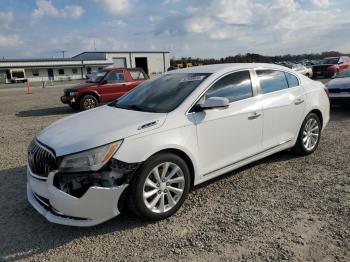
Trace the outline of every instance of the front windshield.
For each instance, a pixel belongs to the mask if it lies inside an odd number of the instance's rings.
[[[99,83],[105,75],[107,73],[104,71],[100,71],[98,72],[93,72],[91,75],[89,80],[88,81],[88,82],[95,83]]]
[[[346,70],[338,73],[333,77],[336,78],[341,78],[350,77],[350,69],[348,69]]]
[[[321,64],[337,64],[339,60],[339,58],[326,58],[322,60]]]
[[[174,74],[167,74],[153,80],[149,80],[144,82],[136,88],[122,97],[109,105],[125,109],[150,112],[165,113],[172,111],[182,103],[188,95],[192,93],[210,74],[202,73],[176,73]]]

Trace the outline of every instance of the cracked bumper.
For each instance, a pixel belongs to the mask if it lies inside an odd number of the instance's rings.
[[[53,185],[53,179],[56,172],[51,172],[46,179],[38,179],[35,174],[32,173],[29,167],[27,167],[27,197],[30,204],[50,222],[71,226],[93,226],[104,222],[120,214],[118,207],[118,202],[121,195],[128,185],[126,184],[109,188],[105,187],[91,186],[82,197],[78,198],[70,195],[60,190]]]

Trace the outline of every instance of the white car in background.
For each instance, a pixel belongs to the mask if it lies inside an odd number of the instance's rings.
[[[28,149],[27,197],[32,206],[51,222],[76,226],[90,226],[98,224],[117,216],[125,202],[138,216],[148,220],[159,220],[170,216],[178,210],[192,187],[257,160],[282,150],[291,149],[304,155],[313,153],[319,144],[321,133],[329,121],[329,101],[323,84],[309,79],[287,68],[269,64],[221,64],[217,65],[202,66],[170,71],[156,79],[147,81],[117,100],[108,105],[67,117],[55,122],[42,131],[33,141]]]
[[[313,72],[311,67],[307,67],[301,64],[295,64],[292,66],[292,70],[293,70],[299,73],[300,74],[301,74],[310,78],[313,76]]]

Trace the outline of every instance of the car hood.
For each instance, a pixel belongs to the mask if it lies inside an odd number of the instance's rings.
[[[69,91],[67,90],[71,91],[83,88],[86,88],[98,85],[95,83],[82,83],[80,84],[74,85],[70,87],[65,89],[64,91]]]
[[[98,107],[98,108],[75,114],[57,121],[53,123],[43,130],[37,137],[38,141],[54,150],[57,156],[79,152],[106,144],[134,135],[152,130],[160,127],[164,122],[167,114],[163,113],[154,113],[128,110],[107,106]]]
[[[330,89],[338,88],[342,89],[346,88],[344,89],[350,88],[350,77],[345,77],[343,78],[335,78],[331,80],[327,83],[326,84],[327,88]]]

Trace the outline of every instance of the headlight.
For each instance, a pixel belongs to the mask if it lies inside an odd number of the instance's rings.
[[[122,140],[109,144],[96,148],[79,153],[70,155],[64,157],[60,165],[59,170],[61,172],[77,172],[92,171],[96,171],[103,167],[111,158],[119,148],[122,142]]]
[[[69,94],[69,96],[74,96],[78,93],[77,92],[71,91]]]

